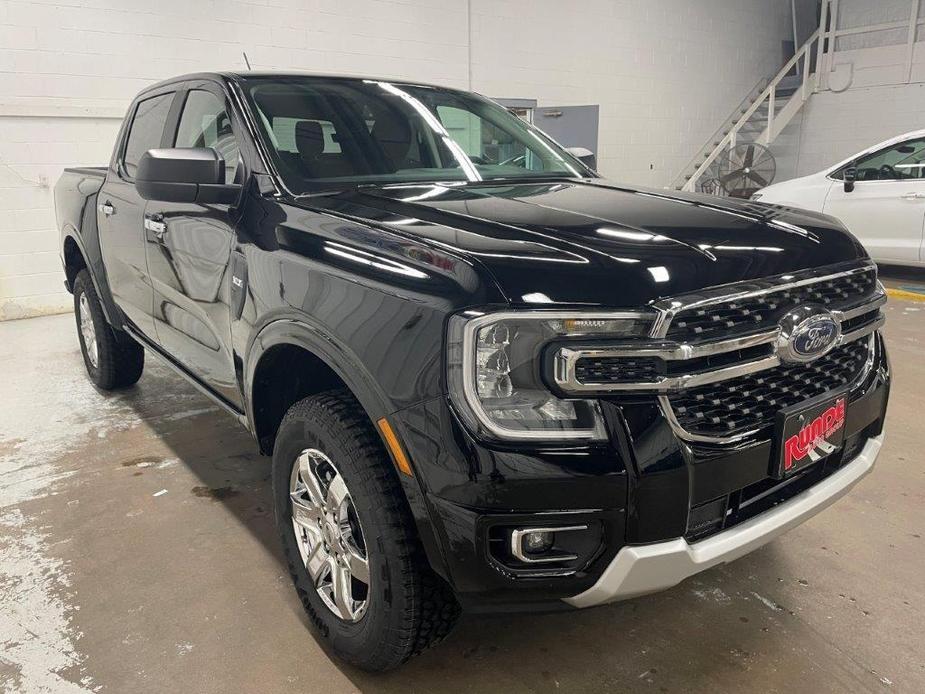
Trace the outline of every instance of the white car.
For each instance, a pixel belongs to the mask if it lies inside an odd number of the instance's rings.
[[[752,196],[753,200],[823,212],[840,219],[863,244],[874,259],[879,263],[925,266],[925,247],[922,242],[925,231],[925,130],[917,130],[882,142],[818,173],[772,185],[758,191]]]

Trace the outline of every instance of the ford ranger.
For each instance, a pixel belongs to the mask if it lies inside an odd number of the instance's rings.
[[[753,550],[832,504],[872,469],[880,447],[891,374],[880,330],[886,297],[874,265],[858,241],[830,216],[759,203],[690,195],[609,182],[540,131],[486,98],[461,91],[400,81],[252,72],[186,75],[151,86],[133,100],[107,167],[67,169],[54,189],[67,289],[73,293],[79,343],[90,380],[102,391],[128,387],[140,379],[146,353],[162,360],[247,427],[272,461],[272,482],[281,546],[299,596],[319,634],[340,657],[369,670],[391,669],[446,635],[461,611],[585,608],[656,591]]]

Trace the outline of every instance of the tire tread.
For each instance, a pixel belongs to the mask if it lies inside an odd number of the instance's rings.
[[[94,285],[87,269],[83,268],[78,274],[74,283],[74,296],[75,316],[78,327],[78,336],[85,361],[91,379],[102,390],[113,390],[127,387],[136,383],[142,375],[144,364],[144,348],[124,333],[117,334],[105,317]],[[97,368],[92,367],[86,355],[79,329],[80,322],[79,299],[82,292],[87,295],[95,325],[99,356]]]
[[[460,607],[448,585],[432,571],[416,534],[416,529],[393,465],[363,408],[348,390],[338,389],[309,397],[293,405],[282,420],[280,432],[294,421],[321,422],[346,434],[351,438],[348,453],[357,464],[353,469],[367,492],[375,495],[388,519],[387,528],[379,528],[380,532],[388,531],[392,551],[388,553],[388,560],[400,562],[401,585],[396,587],[408,596],[399,623],[403,626],[389,634],[374,657],[358,660],[347,658],[364,669],[380,671],[394,668],[444,639],[450,632],[460,613]],[[303,602],[311,615],[311,611],[303,596]]]

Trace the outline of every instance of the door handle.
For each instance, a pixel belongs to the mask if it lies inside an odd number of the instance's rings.
[[[144,228],[154,233],[157,238],[161,239],[168,229],[166,223],[156,218],[146,216],[144,219]]]
[[[902,195],[901,197],[908,200],[921,199],[925,198],[925,193],[917,193],[911,192]]]
[[[108,201],[99,205],[98,208],[99,212],[108,217],[115,213],[115,209],[113,205]]]

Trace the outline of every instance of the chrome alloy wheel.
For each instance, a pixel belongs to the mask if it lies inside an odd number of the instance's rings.
[[[88,300],[86,293],[80,295],[79,304],[79,310],[80,330],[88,358],[91,364],[94,368],[98,368],[99,358],[99,350],[95,331],[95,327]]]
[[[368,605],[370,577],[368,557],[362,529],[351,497],[344,480],[330,459],[318,449],[305,449],[293,464],[290,480],[290,493],[292,522],[298,549],[309,576],[318,594],[327,607],[339,618],[348,622],[358,622],[364,615]]]

